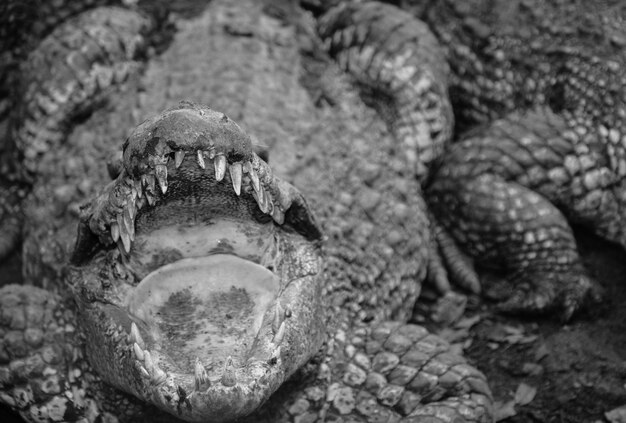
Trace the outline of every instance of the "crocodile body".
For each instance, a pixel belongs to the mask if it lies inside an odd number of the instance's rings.
[[[462,5],[444,1],[423,8],[419,11],[445,46],[452,71],[451,97],[462,126],[479,126],[462,136],[444,157],[429,189],[430,203],[439,219],[468,253],[484,264],[501,264],[510,272],[518,290],[504,305],[504,309],[534,311],[561,308],[565,317],[580,307],[590,293],[594,295],[593,282],[584,274],[572,232],[567,221],[585,225],[602,237],[625,246],[624,219],[626,160],[626,82],[621,70],[626,63],[625,36],[626,7],[619,1],[567,2],[466,2]]]
[[[154,12],[150,18],[134,9],[121,20],[113,15],[108,22],[99,21],[93,12],[80,13],[99,6],[122,3],[115,0],[93,0],[85,1],[63,0],[52,5],[36,0],[30,0],[23,2],[7,2],[0,6],[0,24],[2,31],[0,46],[0,96],[2,103],[0,114],[3,136],[0,146],[0,190],[3,200],[0,206],[0,225],[3,233],[7,234],[0,243],[0,259],[13,251],[22,238],[21,225],[15,223],[13,216],[22,216],[22,201],[28,194],[34,179],[39,174],[38,163],[39,157],[67,137],[69,123],[79,117],[87,115],[122,81],[137,69],[139,56],[145,54],[148,44],[156,45],[147,41],[146,35],[161,33],[167,36],[167,31],[154,31],[162,23],[162,16]],[[129,10],[111,8],[108,14],[125,13]]]
[[[105,104],[80,123],[74,125],[36,156],[33,188],[25,203],[24,276],[30,282],[47,289],[12,285],[1,289],[2,313],[1,401],[15,409],[28,421],[52,420],[111,421],[172,421],[172,415],[185,420],[222,421],[240,417],[242,421],[491,421],[491,396],[483,376],[450,350],[450,345],[418,326],[405,324],[433,261],[432,236],[419,181],[413,176],[421,158],[406,160],[406,145],[396,140],[385,121],[366,106],[330,60],[316,58],[318,42],[309,19],[296,8],[275,10],[255,2],[216,1],[194,19],[180,19],[170,48],[144,65],[127,56],[106,61],[105,68],[122,62],[132,64],[124,78],[110,80]],[[215,362],[195,361],[180,350],[180,364],[167,364],[163,347],[137,316],[113,311],[118,301],[129,301],[124,286],[136,286],[145,273],[178,263],[176,252],[154,257],[142,271],[136,267],[153,231],[174,225],[166,210],[190,175],[201,175],[205,167],[216,175],[197,177],[197,188],[210,187],[219,193],[228,186],[227,205],[235,198],[251,206],[236,209],[286,237],[285,245],[300,245],[307,254],[280,250],[283,257],[304,258],[286,269],[306,273],[311,280],[300,293],[308,302],[276,313],[279,324],[263,325],[270,338],[259,338],[270,354],[260,366],[268,376],[249,380],[246,364],[219,356]],[[233,144],[223,163],[206,145],[206,163],[185,131],[175,131],[178,116],[191,116],[214,132],[233,120],[272,151],[272,171],[251,150],[250,141]],[[136,130],[125,145],[120,175],[102,190],[107,161],[119,154],[120,143],[146,118],[157,115]],[[333,87],[334,106],[317,107],[300,82],[304,74],[314,86]],[[299,188],[317,216],[326,239],[321,248],[323,267],[314,266],[320,236],[298,191],[274,179],[272,172]],[[249,170],[242,179],[238,159],[257,171],[264,191],[257,190]],[[162,115],[163,110],[182,99],[211,104],[222,116],[201,106],[186,103]],[[200,196],[214,213],[230,212],[231,206],[220,207],[220,198]],[[115,9],[99,9],[95,22],[106,27]],[[81,223],[72,268],[67,266],[79,215]],[[390,28],[375,19],[360,29],[372,33]],[[169,134],[155,145],[149,135],[159,131]],[[148,175],[138,198],[137,178]],[[34,145],[32,137],[22,142],[21,152]],[[85,60],[90,69],[100,67],[98,60]],[[89,196],[93,200],[83,209],[78,206]],[[243,180],[246,188],[231,190]],[[220,146],[230,149],[231,137]],[[313,315],[312,324],[299,319]],[[199,130],[194,122],[188,133]]]

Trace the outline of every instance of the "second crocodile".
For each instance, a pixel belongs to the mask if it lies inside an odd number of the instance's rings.
[[[626,247],[624,212],[626,200],[626,81],[621,70],[626,64],[626,7],[620,1],[547,1],[486,2],[477,0],[461,4],[450,1],[432,3],[418,12],[431,26],[446,49],[452,70],[451,97],[463,127],[482,124],[462,137],[444,157],[429,189],[429,198],[435,214],[467,252],[484,265],[500,265],[509,271],[515,286],[514,294],[502,305],[504,310],[535,312],[558,309],[567,319],[588,300],[598,298],[598,290],[583,269],[569,222],[587,226],[604,238]]]

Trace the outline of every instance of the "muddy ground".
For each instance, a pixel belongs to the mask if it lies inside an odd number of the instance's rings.
[[[578,229],[577,234],[584,260],[592,276],[599,280],[606,292],[606,300],[601,306],[577,316],[566,325],[553,318],[522,319],[493,313],[492,303],[478,298],[470,298],[465,315],[451,327],[437,327],[433,324],[427,325],[463,350],[470,361],[487,375],[496,401],[500,421],[515,423],[529,422],[572,423],[605,422],[620,423],[626,420],[608,420],[604,413],[626,404],[626,287],[623,280],[626,276],[626,254],[621,249]],[[16,253],[7,263],[0,265],[0,282],[18,281],[20,260]],[[22,422],[20,418],[8,409],[0,407],[0,420],[4,423]]]
[[[574,317],[569,323],[565,324],[553,317],[523,318],[504,316],[493,311],[493,303],[479,298],[470,298],[464,316],[452,327],[444,328],[426,323],[428,327],[462,348],[470,361],[486,374],[496,401],[496,416],[499,421],[520,423],[525,422],[553,422],[558,423],[606,422],[617,423],[626,422],[626,411],[622,411],[621,419],[615,416],[616,412],[604,414],[626,404],[626,314],[623,309],[626,304],[626,254],[618,247],[602,240],[578,228],[577,237],[584,261],[590,273],[606,290],[603,303]]]
[[[619,248],[578,229],[577,236],[584,261],[592,276],[598,280],[606,291],[603,304],[577,317],[566,326],[555,320],[522,320],[495,316],[487,311],[484,318],[471,331],[472,344],[465,352],[487,376],[497,400],[504,401],[510,400],[520,383],[525,383],[537,389],[536,397],[526,406],[518,407],[518,413],[506,422],[590,422],[601,421],[624,422],[615,418],[605,419],[604,413],[626,404],[626,316],[624,312],[626,303],[626,254]],[[524,339],[515,333],[508,335],[506,330],[498,329],[498,325],[522,329],[522,336],[529,336],[528,342],[509,342],[506,340]],[[483,305],[476,310],[484,310]]]

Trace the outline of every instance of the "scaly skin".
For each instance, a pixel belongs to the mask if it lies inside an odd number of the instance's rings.
[[[6,145],[2,152],[3,185],[9,186],[2,193],[2,212],[0,226],[11,233],[21,225],[14,225],[9,215],[22,214],[19,204],[36,178],[57,178],[59,168],[49,169],[45,155],[51,151],[59,151],[70,130],[69,125],[77,116],[87,114],[141,67],[138,57],[144,53],[148,45],[146,35],[155,24],[151,19],[139,13],[119,8],[103,8],[90,11],[71,19],[63,25],[57,28],[30,53],[20,67],[20,82],[16,93],[21,102],[13,111],[5,140]],[[15,243],[4,241],[0,247],[0,258],[10,252]],[[5,238],[16,241],[18,236]],[[19,193],[15,191],[13,187],[20,187]]]
[[[441,51],[441,47],[423,23],[394,7],[375,2],[365,2],[361,4],[345,4],[330,8],[320,20],[317,28],[328,52],[342,69],[351,76],[352,83],[360,89],[360,95],[366,103],[374,108],[387,124],[394,137],[406,147],[404,157],[422,183],[428,178],[432,164],[439,159],[452,136],[453,118],[447,91],[449,70]],[[442,292],[449,292],[448,274],[438,254],[431,254],[428,265],[428,277],[430,282]],[[474,273],[457,272],[453,261],[448,267],[450,279],[463,285],[477,284]],[[427,241],[436,249],[435,239]]]
[[[460,6],[444,0],[426,7],[423,15],[446,47],[453,74],[450,91],[461,121],[467,125],[495,120],[463,136],[444,158],[442,167],[434,176],[428,195],[434,212],[466,251],[483,263],[504,265],[517,285],[517,292],[502,306],[507,311],[542,311],[558,308],[566,319],[584,303],[590,292],[594,297],[593,283],[584,275],[572,233],[567,220],[585,225],[604,238],[626,247],[624,212],[626,201],[626,81],[620,71],[626,63],[625,38],[626,7],[618,1],[516,2],[465,2]]]
[[[293,186],[273,175],[271,168],[253,152],[250,139],[231,119],[204,106],[185,103],[139,125],[124,145],[123,172],[82,211],[77,244],[72,261],[79,266],[69,276],[87,339],[87,353],[92,364],[107,382],[187,421],[229,421],[251,413],[319,348],[323,331],[319,248],[315,244],[322,235],[303,197]],[[128,334],[128,343],[107,335],[110,327]],[[190,298],[182,304],[171,302],[180,295]]]
[[[171,48],[150,62],[142,75],[127,79],[110,97],[107,109],[97,110],[55,149],[41,156],[40,168],[45,176],[38,178],[28,202],[27,226],[33,229],[25,242],[29,276],[38,284],[42,278],[65,299],[69,289],[57,282],[66,262],[78,203],[104,180],[104,163],[132,127],[181,98],[206,101],[236,120],[272,150],[273,171],[299,187],[315,211],[327,238],[323,246],[324,264],[316,281],[324,287],[320,295],[305,294],[311,308],[322,307],[325,316],[316,315],[327,340],[319,351],[306,323],[299,320],[303,307],[294,307],[283,332],[263,334],[260,342],[282,346],[266,363],[277,375],[269,376],[270,389],[254,388],[246,397],[255,407],[310,355],[316,354],[259,409],[242,421],[386,420],[391,421],[491,421],[491,396],[482,375],[449,350],[449,345],[418,326],[405,324],[434,255],[428,219],[413,166],[405,159],[406,146],[398,143],[378,116],[366,107],[329,62],[308,58],[302,63],[299,49],[311,43],[312,27],[305,16],[296,16],[301,31],[264,13],[257,2],[215,2],[198,18],[181,22]],[[32,382],[13,373],[20,356],[9,352],[2,363],[2,401],[16,408],[28,421],[36,421],[50,401],[75,411],[88,422],[116,418],[122,421],[172,421],[171,414],[190,420],[218,420],[248,413],[225,400],[225,410],[207,416],[212,403],[205,399],[212,392],[232,393],[244,387],[246,371],[241,363],[220,359],[194,366],[194,374],[180,378],[159,352],[167,345],[149,337],[141,320],[129,313],[114,313],[121,321],[103,312],[125,298],[122,278],[141,278],[133,260],[144,244],[132,244],[159,225],[161,212],[184,181],[176,174],[176,155],[165,164],[153,145],[132,136],[126,147],[122,173],[83,211],[76,260],[81,263],[67,278],[81,317],[76,319],[72,301],[65,310],[68,320],[75,319],[80,334],[55,341],[78,351],[83,377],[78,379],[89,407],[74,403],[71,381],[58,395],[29,397],[21,403],[10,402]],[[160,178],[147,181],[148,201],[128,225],[124,202],[135,186],[127,177],[140,178],[129,151],[137,151]],[[330,70],[316,84],[336,87],[335,106],[315,107],[298,78],[316,66]],[[230,191],[233,177],[226,174],[225,180],[201,179],[197,187],[228,188],[231,197],[257,206],[256,215],[269,206],[251,196],[250,185],[237,197]],[[57,299],[37,288],[4,287],[0,301],[19,291]],[[254,158],[248,145],[226,161],[229,167],[241,158]],[[199,169],[193,155],[187,153],[180,169]],[[174,146],[197,149],[186,136],[173,132],[179,137]],[[281,232],[280,215],[264,223]],[[66,375],[77,366],[70,360],[57,371]],[[285,225],[297,228],[306,218],[291,220],[285,215]],[[273,201],[282,198],[268,181]],[[10,304],[0,303],[3,314],[13,312]],[[309,345],[301,352],[298,346],[306,335]],[[298,196],[289,190],[286,198],[293,202]],[[172,147],[165,136],[158,145]],[[97,267],[107,272],[84,273]],[[311,242],[298,235],[307,249]],[[207,158],[206,169],[212,175],[211,163]],[[12,326],[3,323],[3,334]],[[109,288],[120,297],[110,297]],[[199,109],[183,104],[182,109]]]
[[[120,4],[118,0],[62,0],[53,4],[31,0],[23,2],[5,2],[1,7],[8,9],[0,12],[2,23],[0,81],[0,96],[5,98],[7,115],[2,129],[3,137],[0,143],[0,170],[3,175],[0,185],[0,231],[9,234],[0,245],[0,258],[5,257],[14,249],[21,235],[21,225],[16,225],[8,216],[22,214],[22,203],[35,179],[46,172],[39,168],[41,157],[57,148],[67,137],[70,123],[87,116],[127,79],[141,69],[143,60],[150,50],[158,49],[169,37],[167,16],[157,3],[143,6],[144,10],[115,7],[95,7],[107,4]]]
[[[450,141],[453,124],[453,118],[447,90],[449,70],[441,48],[426,25],[394,7],[374,2],[367,2],[359,5],[343,5],[333,8],[324,15],[319,28],[320,35],[326,41],[329,52],[346,72],[350,73],[371,103],[386,120],[397,139],[406,145],[409,162],[415,166],[417,175],[423,179],[427,177],[430,164],[442,155],[445,145]]]

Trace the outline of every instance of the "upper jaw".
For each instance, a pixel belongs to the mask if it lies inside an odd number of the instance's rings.
[[[238,196],[243,193],[254,198],[260,211],[272,217],[278,225],[290,227],[310,240],[321,240],[322,233],[303,196],[290,184],[276,177],[267,163],[260,159],[253,151],[250,139],[237,124],[222,113],[216,112],[204,106],[183,102],[180,105],[142,123],[124,144],[123,169],[120,175],[103,190],[97,198],[82,210],[78,238],[71,261],[77,265],[94,253],[95,237],[101,245],[119,244],[127,253],[130,249],[134,236],[134,222],[138,212],[146,205],[153,206],[168,192],[168,166],[178,168],[184,159],[190,155],[195,158],[200,168],[214,169],[216,181],[230,180],[234,191]]]
[[[318,349],[323,335],[319,242],[321,233],[303,197],[294,187],[274,176],[268,165],[252,152],[250,140],[238,126],[224,115],[202,106],[185,103],[145,122],[136,129],[124,146],[124,167],[119,177],[83,210],[73,260],[75,265],[69,276],[91,341],[86,344],[94,365],[107,381],[181,418],[191,421],[227,421],[251,413]],[[166,308],[166,301],[154,298],[154,292],[172,299],[188,288],[192,294],[184,304],[197,303],[197,311],[203,312],[221,286],[214,282],[197,282],[206,277],[224,280],[235,289],[254,297],[255,317],[244,331],[249,342],[243,353],[222,348],[218,353],[205,353],[200,347],[196,361],[188,352],[181,355],[166,346],[185,338],[166,339],[160,312]],[[230,201],[236,200],[238,213],[231,206],[219,217],[219,207],[209,203],[207,223],[182,230],[183,236],[200,233],[206,253],[179,257],[145,269],[137,264],[157,250],[161,234],[141,223],[169,208],[178,210],[178,187],[190,184],[189,174],[205,193],[223,193],[227,185]],[[260,249],[256,253],[235,247],[226,255],[211,242],[211,232],[221,226],[235,238],[248,238]],[[207,329],[209,320],[193,315],[185,323],[198,323],[190,333]],[[234,296],[222,289],[219,294],[233,302]],[[224,274],[209,276],[221,269],[233,269]]]

